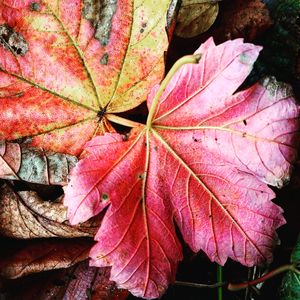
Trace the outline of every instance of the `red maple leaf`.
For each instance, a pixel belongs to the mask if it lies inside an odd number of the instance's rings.
[[[147,298],[158,298],[174,279],[178,261],[182,259],[181,247],[175,232],[175,222],[185,241],[193,251],[203,250],[212,261],[223,264],[229,257],[249,267],[272,259],[272,249],[276,236],[275,229],[285,223],[281,208],[270,201],[276,195],[266,184],[281,187],[289,178],[291,164],[296,154],[296,132],[298,125],[299,110],[288,87],[269,78],[244,91],[234,93],[250,72],[261,48],[238,39],[216,46],[211,38],[195,52],[201,55],[200,63],[183,65],[163,90],[168,78],[158,87],[153,88],[148,100],[150,109],[147,125],[133,129],[128,138],[116,133],[97,137],[86,144],[87,155],[73,169],[70,182],[66,189],[65,203],[68,207],[68,215],[73,224],[84,221],[100,212],[104,207],[108,208],[100,228],[95,238],[99,242],[91,249],[92,266],[112,266],[111,277],[119,287],[128,289],[135,295]]]

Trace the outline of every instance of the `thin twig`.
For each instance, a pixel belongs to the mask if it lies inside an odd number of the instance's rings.
[[[175,285],[191,287],[198,288],[218,288],[226,286],[229,291],[237,291],[248,288],[249,287],[254,288],[254,291],[256,285],[265,281],[277,275],[287,271],[290,271],[300,275],[300,270],[298,269],[300,262],[300,261],[296,261],[291,264],[285,265],[284,265],[267,273],[264,275],[254,280],[249,281],[240,283],[234,283],[220,282],[212,284],[206,284],[187,282],[179,281],[175,281]]]
[[[218,283],[222,283],[223,279],[223,267],[219,265],[217,267],[217,279]],[[218,300],[223,300],[223,290],[221,285],[219,288],[218,286]]]
[[[224,286],[228,285],[227,284],[226,282],[220,282],[213,284],[204,284],[188,282],[179,281],[175,281],[175,285],[182,286],[192,287],[197,288],[212,288],[210,289],[218,288]]]
[[[299,269],[298,271],[297,267],[298,262],[296,262],[296,263],[285,265],[282,266],[269,272],[262,276],[254,280],[246,282],[238,283],[229,283],[227,288],[231,291],[238,291],[246,288],[250,286],[254,286],[267,280],[277,275],[287,271],[291,271],[294,272],[299,273]]]

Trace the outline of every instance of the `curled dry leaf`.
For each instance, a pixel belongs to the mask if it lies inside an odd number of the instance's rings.
[[[212,26],[216,19],[218,14],[219,8],[218,1],[214,0],[183,0],[178,14],[177,23],[175,31],[176,35],[183,38],[189,38],[194,37],[208,30]]]
[[[16,143],[11,143],[0,141],[0,178],[11,180],[22,180],[34,183],[43,184],[63,185],[67,184],[67,176],[78,160],[75,156],[59,153],[55,153],[51,151],[46,151],[36,148],[29,148],[24,145],[20,145]]]
[[[1,75],[0,92],[0,138],[10,140],[25,138],[31,146],[37,146],[52,151],[79,155],[85,143],[96,135],[114,130],[108,120],[114,113],[123,112],[133,108],[144,102],[153,84],[160,81],[164,73],[164,54],[169,44],[165,28],[167,24],[167,13],[171,0],[153,1],[105,1],[63,0],[59,1],[43,0],[8,0],[0,2],[0,24],[4,24],[0,36],[0,71]],[[9,44],[11,34],[18,37],[20,42],[16,45]]]
[[[5,236],[22,239],[26,239],[48,237],[57,237],[70,238],[88,236],[93,236],[95,233],[99,223],[94,220],[82,224],[78,226],[71,226],[67,220],[66,209],[62,203],[58,203],[43,201],[35,192],[27,191],[15,192],[5,183],[1,188],[0,199],[1,203],[0,210],[0,233]]]
[[[104,207],[109,206],[95,239],[99,242],[91,249],[92,266],[112,266],[111,277],[119,287],[128,289],[137,296],[148,298],[157,298],[164,292],[170,282],[174,280],[178,261],[182,259],[181,247],[174,226],[175,221],[185,241],[193,251],[203,250],[211,260],[223,265],[229,257],[247,266],[269,262],[272,258],[272,248],[276,242],[275,229],[285,223],[281,208],[271,202],[275,194],[266,184],[280,187],[289,180],[291,165],[296,156],[299,109],[292,96],[290,88],[270,78],[246,90],[233,94],[249,74],[261,48],[238,39],[216,46],[211,38],[196,51],[203,56],[198,64],[189,64],[181,67],[168,84],[158,103],[152,101],[159,87],[154,88],[148,99],[150,114],[155,113],[147,125],[135,128],[127,139],[116,133],[95,138],[86,145],[87,156],[78,163],[72,172],[70,184],[65,188],[65,203],[68,207],[68,214],[72,224],[84,221],[100,212]]]
[[[67,300],[79,300],[83,299],[96,300],[125,300],[129,293],[125,290],[121,290],[117,289],[115,283],[109,280],[110,268],[97,268],[88,266],[88,260],[66,269],[56,270],[51,272],[43,273],[25,278],[8,282],[5,287],[5,296],[11,300],[33,300],[31,299],[46,300],[60,299]]]
[[[87,294],[91,300],[111,300],[124,299],[128,296],[128,292],[123,290],[118,290],[116,286],[113,282],[109,280],[110,274],[110,268],[101,268],[89,267],[88,261],[83,263],[79,264],[73,273],[76,278],[75,280],[70,281],[67,288],[64,296],[64,300],[84,299]]]
[[[0,276],[13,279],[30,274],[54,269],[67,268],[79,262],[84,260],[88,257],[88,253],[93,241],[89,239],[72,239],[68,240],[56,239],[44,240],[34,241],[15,253],[11,254],[9,257],[1,257],[0,262]]]

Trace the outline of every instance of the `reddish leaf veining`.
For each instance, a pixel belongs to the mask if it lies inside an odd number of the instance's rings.
[[[182,258],[181,247],[175,233],[174,221],[179,228],[185,241],[193,251],[203,250],[211,260],[223,265],[228,257],[250,267],[271,260],[276,237],[275,229],[285,223],[281,208],[271,202],[275,194],[266,184],[281,187],[288,179],[296,151],[299,110],[288,87],[269,78],[244,91],[234,93],[250,72],[260,50],[258,46],[244,43],[239,39],[216,46],[211,38],[197,50],[202,56],[200,63],[185,65],[179,70],[168,85],[158,103],[151,126],[135,128],[127,139],[116,133],[93,138],[86,146],[87,156],[79,162],[72,172],[70,183],[66,189],[65,203],[68,207],[68,214],[72,224],[84,221],[100,212],[104,207],[108,208],[100,228],[95,238],[99,242],[91,249],[92,266],[112,266],[111,277],[119,287],[128,289],[135,295],[147,298],[158,298],[174,279],[178,261]],[[149,108],[159,87],[154,87],[148,101]]]
[[[103,39],[94,29],[88,1],[63,0],[59,1],[41,0],[33,2],[32,0],[9,0],[0,2],[0,71],[1,75],[0,90],[0,139],[12,140],[25,137],[30,145],[58,152],[79,155],[85,143],[96,135],[114,131],[106,117],[107,113],[123,112],[133,108],[144,102],[153,84],[160,81],[164,72],[164,56],[168,43],[165,27],[167,23],[166,17],[170,0],[160,1],[160,10],[156,9],[156,3],[139,1],[113,1],[106,6],[107,11],[101,14],[109,13],[109,20],[105,19],[96,26],[97,30],[102,26]],[[93,37],[98,35],[98,40]]]

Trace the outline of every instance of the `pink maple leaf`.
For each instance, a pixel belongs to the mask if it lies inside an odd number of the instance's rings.
[[[97,243],[90,252],[92,266],[112,266],[111,279],[121,288],[129,289],[134,295],[146,298],[156,298],[163,294],[169,283],[174,281],[178,262],[182,257],[181,247],[175,232],[175,222],[185,241],[193,251],[203,250],[211,260],[223,265],[229,257],[247,266],[269,262],[272,258],[272,251],[276,238],[275,229],[285,223],[281,208],[271,202],[276,195],[266,184],[281,187],[289,178],[291,163],[295,158],[299,110],[288,87],[269,78],[244,91],[235,92],[251,70],[261,48],[238,39],[216,46],[211,38],[195,52],[202,54],[199,64],[188,64],[181,67],[169,83],[160,98],[157,107],[153,98],[159,87],[154,87],[149,97],[150,116],[146,126],[141,126],[132,130],[128,138],[116,133],[99,136],[86,144],[87,155],[80,161],[72,172],[70,182],[66,189],[65,203],[68,207],[68,214],[72,224],[82,222],[97,214],[108,206],[104,219],[95,238]]]

